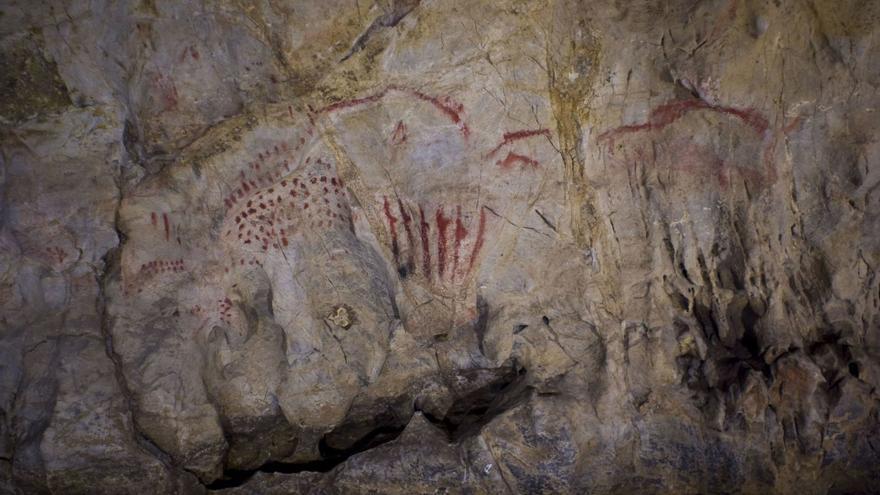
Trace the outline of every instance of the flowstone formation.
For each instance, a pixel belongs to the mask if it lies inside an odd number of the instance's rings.
[[[0,494],[51,493],[407,494],[660,493],[880,493],[880,216],[880,119],[880,3],[873,1],[468,1],[444,0],[215,2],[180,0],[6,2],[0,15],[2,172],[0,185]]]

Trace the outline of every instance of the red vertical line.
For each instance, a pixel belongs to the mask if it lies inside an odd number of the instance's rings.
[[[170,232],[170,228],[168,218],[166,213],[162,213],[164,226],[165,236],[165,240],[168,241],[169,239]]]
[[[157,217],[156,212],[151,212],[151,222],[154,227],[158,226],[157,225]]]
[[[466,238],[468,231],[463,226],[461,219],[461,207],[457,205],[456,212],[454,239],[454,253],[452,277],[453,281],[454,281],[455,276],[459,262],[459,256],[461,241]]]
[[[447,242],[446,235],[446,230],[451,220],[444,216],[442,206],[438,208],[436,215],[436,221],[438,232],[438,275],[441,280],[445,271]]]
[[[484,243],[484,239],[486,220],[485,211],[481,206],[480,211],[480,216],[478,230],[472,253],[469,262],[468,270],[466,276],[470,275],[476,260]]]
[[[387,196],[384,199],[384,212],[389,224],[389,228],[392,239],[392,251],[396,265],[399,265],[399,249],[396,228],[397,218],[392,214]]]
[[[419,208],[420,222],[420,233],[422,248],[423,266],[423,270],[428,280],[431,280],[431,260],[429,240],[428,233],[429,225],[426,221],[423,209],[420,204]]]
[[[414,260],[415,252],[415,239],[411,227],[411,217],[407,211],[403,203],[398,198],[398,205],[404,225],[409,248],[408,257],[408,263],[412,270],[416,269]]]

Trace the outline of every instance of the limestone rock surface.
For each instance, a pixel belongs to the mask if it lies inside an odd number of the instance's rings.
[[[356,0],[221,2],[202,0],[2,0],[0,9],[0,493],[454,494],[615,493],[880,493],[880,2],[852,0]]]

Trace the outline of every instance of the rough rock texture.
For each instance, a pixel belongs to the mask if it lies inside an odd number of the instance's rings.
[[[0,9],[0,493],[518,493],[880,493],[880,19],[880,2],[873,0],[542,0],[266,0],[261,2],[190,0],[3,0]]]

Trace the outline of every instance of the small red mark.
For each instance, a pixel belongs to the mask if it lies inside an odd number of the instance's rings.
[[[469,128],[462,120],[460,114],[463,110],[463,106],[459,103],[453,102],[449,97],[442,100],[415,90],[401,90],[407,92],[424,101],[431,103],[439,110],[446,114],[452,122],[458,125],[460,131],[466,139],[469,135]]]
[[[456,214],[454,236],[454,252],[452,277],[454,280],[459,262],[459,256],[461,243],[466,237],[468,233],[467,229],[465,229],[461,220],[461,208],[459,205],[456,209]]]
[[[470,259],[467,274],[470,274],[481,249],[484,243],[484,239],[486,220],[485,210],[481,207],[480,212],[480,216],[477,234],[472,253]]]
[[[537,136],[543,136],[550,137],[550,131],[544,127],[544,129],[532,130],[523,130],[505,133],[501,142],[486,155],[490,157],[499,151],[502,147],[515,141]]]
[[[423,208],[419,205],[420,227],[420,235],[422,248],[423,264],[423,269],[426,276],[430,281],[431,278],[431,257],[428,233],[429,229],[429,224],[426,222]]]
[[[156,74],[154,77],[154,84],[158,90],[160,102],[162,105],[164,111],[177,109],[179,100],[179,96],[173,80],[169,77],[162,74]]]
[[[63,263],[64,259],[66,259],[67,255],[65,251],[59,247],[51,246],[45,249],[51,259],[59,264]]]
[[[404,225],[405,230],[409,247],[408,260],[410,266],[414,266],[414,250],[415,242],[413,233],[411,227],[411,217],[407,211],[403,203],[398,198],[398,205]]]
[[[446,256],[446,246],[447,242],[446,233],[447,228],[451,222],[451,219],[445,217],[441,206],[437,211],[435,216],[438,233],[438,274],[441,280],[445,272]]]
[[[398,122],[391,136],[391,144],[395,145],[399,145],[405,142],[407,138],[407,129],[405,125],[402,121],[398,121]]]
[[[157,225],[157,217],[156,212],[151,212],[151,223],[155,228]]]
[[[539,167],[539,162],[527,156],[508,151],[508,153],[504,160],[500,160],[495,163],[503,169],[511,169],[515,164],[520,163],[524,166],[529,166],[536,169]]]
[[[395,264],[399,264],[399,248],[397,236],[396,225],[398,220],[391,211],[390,204],[386,195],[383,204],[384,213],[389,224],[389,229],[392,239],[392,253],[394,257]]]
[[[170,232],[170,228],[168,218],[166,213],[162,214],[163,219],[165,235],[165,240],[168,241],[169,239]]]

